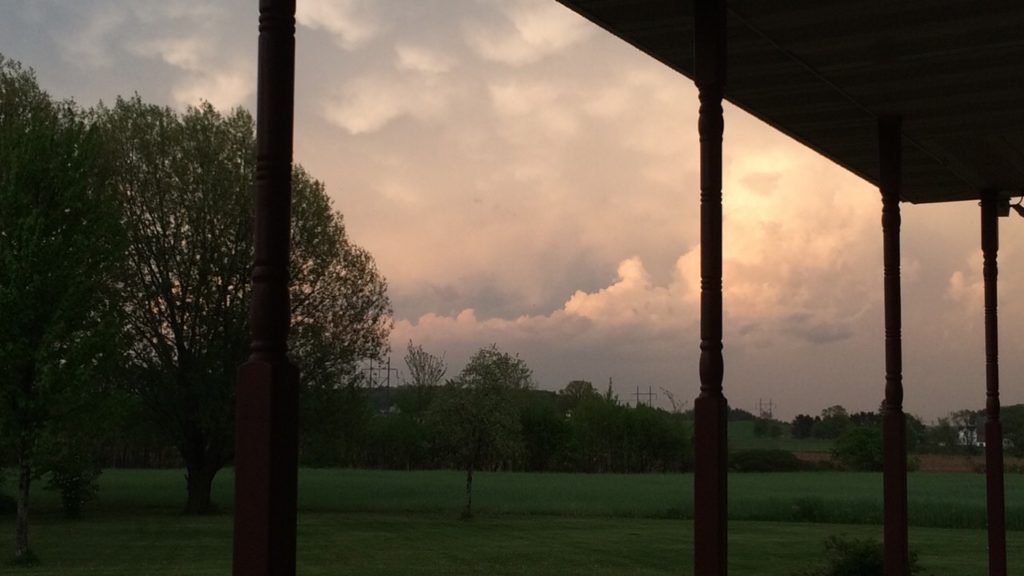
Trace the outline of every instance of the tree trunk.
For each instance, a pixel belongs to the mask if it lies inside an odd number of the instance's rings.
[[[188,468],[186,479],[187,483],[187,502],[184,510],[184,514],[195,515],[207,514],[214,511],[211,499],[212,482],[218,470],[211,467]]]
[[[14,559],[15,563],[28,562],[31,558],[31,552],[29,548],[29,504],[30,488],[32,475],[30,449],[31,442],[26,435],[19,441],[18,454],[19,477],[18,484],[16,522],[16,530]]]
[[[473,471],[473,467],[467,467],[466,488],[466,504],[462,516],[463,519],[468,519],[472,518],[472,491]]]

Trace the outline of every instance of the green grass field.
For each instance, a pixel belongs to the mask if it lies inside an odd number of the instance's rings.
[[[691,475],[478,474],[476,497],[478,517],[470,522],[458,521],[464,477],[455,471],[399,472],[338,470],[303,470],[300,479],[299,560],[301,574],[596,574],[687,574],[692,563]],[[184,485],[181,471],[109,471],[103,475],[100,500],[87,506],[84,520],[72,522],[61,519],[55,494],[37,490],[33,546],[43,563],[29,569],[0,566],[0,573],[37,575],[228,574],[230,565],[230,473],[221,473],[213,496],[225,512],[199,519],[180,516]],[[733,574],[787,575],[813,565],[821,555],[823,538],[833,533],[880,538],[881,478],[876,474],[827,473],[731,475],[730,561]],[[982,574],[985,566],[984,487],[982,476],[969,474],[911,474],[911,539],[929,573],[954,576]],[[1024,500],[1024,477],[1007,476],[1008,520],[1020,529]],[[1024,562],[1024,532],[1009,533],[1011,567]],[[0,530],[12,535],[13,517],[0,517]]]
[[[790,437],[787,424],[781,436],[776,438],[758,437],[754,434],[755,421],[731,421],[728,427],[729,446],[733,450],[764,449],[775,449],[793,452],[831,452],[835,440],[818,438],[796,439]]]

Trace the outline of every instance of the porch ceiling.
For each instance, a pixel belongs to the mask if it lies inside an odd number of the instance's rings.
[[[1015,195],[1024,192],[1024,4],[1017,2],[965,2],[961,0],[911,0],[886,3],[878,0],[729,0],[727,100],[871,182],[878,183],[877,116],[896,113],[903,117],[904,153],[903,199],[914,203],[977,199],[982,190],[992,189]],[[693,73],[693,35],[692,0],[558,0],[570,8],[689,78]]]

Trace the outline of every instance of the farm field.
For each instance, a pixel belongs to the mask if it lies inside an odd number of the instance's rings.
[[[300,478],[299,559],[301,574],[622,574],[678,574],[692,563],[691,475],[588,475],[496,473],[479,475],[476,484],[477,518],[469,522],[458,521],[464,476],[448,471],[406,472],[343,470],[303,470]],[[184,488],[181,470],[167,471],[109,471],[103,475],[100,500],[86,507],[84,520],[74,522],[61,519],[55,495],[39,489],[33,533],[34,548],[44,562],[32,568],[0,567],[0,573],[56,576],[137,574],[141,565],[149,575],[230,573],[230,470],[219,477],[213,497],[226,513],[197,518],[178,515]],[[871,473],[732,474],[730,573],[786,576],[813,566],[821,555],[823,538],[833,534],[880,538],[881,477]],[[911,539],[929,573],[955,576],[984,573],[985,554],[983,477],[970,474],[911,474],[911,523]],[[1024,484],[1020,475],[1007,476],[1009,525],[1021,528]],[[1024,532],[1009,533],[1011,567],[1024,562]],[[0,532],[13,533],[13,517],[0,517]]]
[[[781,436],[773,438],[769,437],[758,437],[754,432],[755,421],[730,421],[728,427],[729,446],[731,450],[770,449],[786,450],[790,452],[827,453],[831,451],[835,440],[818,438],[795,439],[790,436],[788,425],[782,422],[784,428]]]

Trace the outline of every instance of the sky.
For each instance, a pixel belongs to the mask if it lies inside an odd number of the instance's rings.
[[[295,159],[324,183],[353,240],[370,251],[387,280],[394,309],[392,364],[400,367],[408,341],[445,358],[454,377],[475,350],[493,344],[522,358],[532,369],[538,388],[557,390],[573,379],[589,380],[604,391],[610,379],[621,400],[669,407],[688,408],[699,389],[699,210],[696,91],[691,82],[551,0],[298,0]],[[736,108],[727,104],[724,161],[725,394],[733,406],[752,411],[769,399],[781,419],[839,404],[852,411],[877,409],[884,393],[881,202],[876,188]],[[204,99],[223,110],[239,105],[255,112],[257,4],[256,0],[6,0],[0,22],[0,53],[35,69],[39,82],[51,95],[89,105],[138,92],[147,101],[183,109]],[[979,209],[974,201],[941,205],[903,205],[902,263],[905,407],[929,421],[959,408],[983,408],[985,383]],[[1003,405],[1024,401],[1019,374],[1024,373],[1024,302],[1015,294],[1024,284],[1024,220],[1001,219],[1000,294]]]

